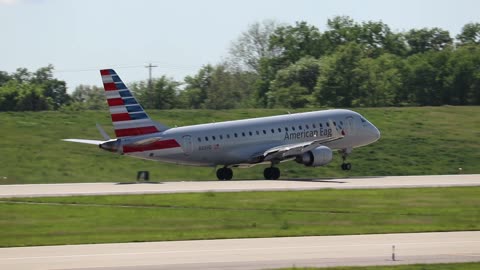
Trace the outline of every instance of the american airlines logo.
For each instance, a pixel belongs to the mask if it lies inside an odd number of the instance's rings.
[[[295,140],[307,138],[328,137],[332,137],[332,130],[331,128],[323,129],[325,128],[321,128],[318,130],[304,131],[294,132],[290,132],[286,131],[285,134],[284,140]]]

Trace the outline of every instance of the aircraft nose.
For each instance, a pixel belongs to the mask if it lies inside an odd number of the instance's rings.
[[[374,141],[376,141],[380,139],[381,135],[379,130],[373,125],[371,125],[371,133],[374,139]]]

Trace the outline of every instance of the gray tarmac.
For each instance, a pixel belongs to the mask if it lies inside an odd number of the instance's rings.
[[[230,192],[253,191],[288,191],[330,189],[360,189],[383,188],[401,188],[434,187],[473,186],[480,186],[480,174],[474,175],[439,175],[417,176],[394,176],[326,179],[294,179],[272,180],[247,180],[225,181],[197,181],[146,183],[84,183],[62,184],[37,184],[15,185],[0,185],[0,198],[17,197],[69,196],[88,195],[116,195],[139,194],[183,193],[198,192]]]
[[[423,263],[470,262],[480,261],[480,231],[462,232],[387,234],[336,236],[267,238],[185,241],[82,245],[0,248],[0,269],[20,270],[51,269],[87,269],[91,270],[132,269],[148,270],[153,269],[268,269],[294,266],[299,267],[314,266],[318,267],[364,265],[391,265]],[[392,257],[392,245],[395,245],[395,261]]]

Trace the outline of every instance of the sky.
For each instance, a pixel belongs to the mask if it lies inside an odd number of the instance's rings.
[[[399,32],[414,28],[437,27],[450,31],[452,38],[459,33],[463,25],[470,22],[480,22],[480,0],[404,0],[400,1],[376,0],[241,0],[234,1],[220,0],[35,0],[0,0],[0,70],[10,73],[23,66],[31,71],[52,64],[55,68],[54,77],[66,81],[70,93],[77,85],[102,85],[98,69],[113,67],[126,83],[148,79],[148,69],[144,66],[151,62],[158,67],[152,69],[153,78],[165,75],[181,82],[186,75],[193,75],[204,65],[218,63],[227,57],[230,44],[253,23],[265,20],[274,20],[279,23],[293,24],[297,21],[304,21],[324,31],[328,19],[340,15],[349,16],[358,22],[369,21],[381,21],[389,25],[392,30]]]

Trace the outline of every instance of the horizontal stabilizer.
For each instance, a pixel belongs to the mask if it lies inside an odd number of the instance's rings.
[[[99,145],[105,142],[106,141],[95,140],[79,139],[63,139],[63,141],[72,142],[87,144]]]

